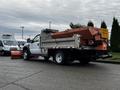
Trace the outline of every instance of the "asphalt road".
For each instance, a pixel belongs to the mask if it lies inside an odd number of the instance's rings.
[[[88,65],[83,66],[77,63],[73,64],[69,66],[63,66],[57,65],[51,62],[46,62],[42,60],[39,60],[25,61],[21,59],[17,59],[11,60],[10,57],[0,57],[0,90],[120,90],[120,65],[108,64],[101,63],[97,63],[93,62]]]

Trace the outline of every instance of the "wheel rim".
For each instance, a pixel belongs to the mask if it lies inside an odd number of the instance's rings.
[[[27,53],[25,51],[23,57],[25,59],[27,59]]]
[[[56,62],[58,63],[62,63],[63,59],[62,55],[59,53],[57,54],[56,55]]]

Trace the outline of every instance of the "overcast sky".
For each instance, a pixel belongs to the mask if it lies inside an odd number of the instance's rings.
[[[30,36],[31,37],[36,34],[40,32],[40,30],[44,28],[48,28],[48,24],[50,20],[52,23],[52,28],[62,30],[69,28],[69,24],[70,22],[84,24],[86,25],[89,20],[91,20],[94,22],[95,26],[100,27],[101,21],[104,20],[109,28],[111,28],[112,20],[114,16],[118,18],[119,20],[120,16],[120,1],[118,0],[0,0],[0,33],[8,32],[15,33],[16,36],[19,37],[21,36],[21,31],[20,26],[24,26],[24,35]]]

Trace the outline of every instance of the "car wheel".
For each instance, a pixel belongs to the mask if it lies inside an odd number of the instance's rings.
[[[1,50],[3,51],[0,51],[0,55],[3,56],[5,55],[5,51]]]

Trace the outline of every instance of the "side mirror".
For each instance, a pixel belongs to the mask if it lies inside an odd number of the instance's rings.
[[[33,43],[33,40],[29,39],[28,38],[27,43]]]

